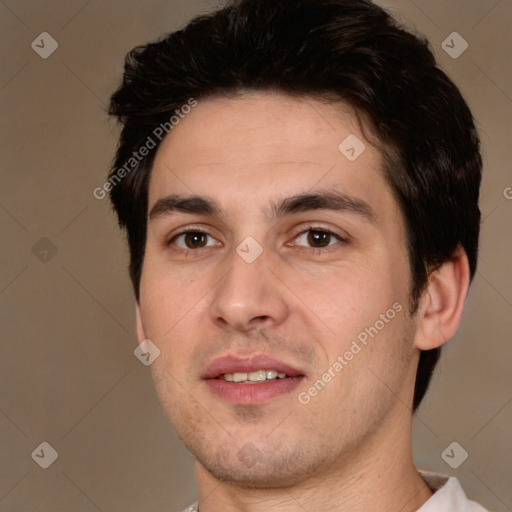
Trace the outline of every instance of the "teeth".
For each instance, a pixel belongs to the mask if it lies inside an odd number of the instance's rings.
[[[248,374],[248,380],[254,382],[256,382],[266,380],[266,371],[264,370],[257,370],[259,371],[255,371]]]
[[[225,381],[238,383],[242,382],[249,383],[261,382],[267,380],[273,380],[277,378],[281,379],[286,377],[285,373],[278,372],[275,370],[263,370],[263,369],[248,373],[240,372],[222,374],[219,378],[224,379]]]

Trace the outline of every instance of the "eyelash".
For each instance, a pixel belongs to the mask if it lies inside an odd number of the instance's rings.
[[[174,235],[166,242],[166,246],[171,246],[175,243],[178,238],[185,236],[188,234],[197,234],[204,235],[211,238],[215,240],[215,238],[209,233],[201,229],[196,229],[192,228],[187,229],[178,233]],[[198,250],[196,249],[183,249],[185,248],[175,246],[175,249],[183,252],[190,253]],[[207,249],[211,247],[206,247]]]
[[[336,242],[325,247],[319,247],[297,246],[294,243],[287,243],[286,246],[294,246],[298,247],[300,251],[305,251],[313,255],[316,255],[332,251],[332,248],[336,246],[340,243],[348,243],[348,237],[344,237],[326,228],[318,226],[311,225],[297,233],[293,238],[293,242],[294,242],[300,237],[312,231],[326,234],[336,239]],[[175,243],[177,239],[190,233],[204,235],[215,240],[215,238],[209,233],[201,229],[194,229],[193,227],[180,232],[174,235],[166,242],[166,246],[171,246]],[[209,249],[213,246],[200,247],[195,249],[187,248],[187,249],[174,245],[174,250],[176,250],[190,255],[195,252],[200,252],[199,249]]]
[[[296,246],[300,250],[305,252],[311,255],[316,255],[325,253],[333,251],[340,243],[348,243],[348,237],[344,237],[327,228],[319,226],[311,225],[304,229],[303,229],[293,237],[293,241],[292,244],[286,244],[289,245],[295,245],[294,242],[300,237],[305,235],[310,232],[317,232],[326,234],[335,239],[335,243],[329,245],[324,247]]]

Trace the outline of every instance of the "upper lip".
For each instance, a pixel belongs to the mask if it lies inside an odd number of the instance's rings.
[[[248,373],[259,370],[274,370],[280,373],[284,373],[288,376],[293,377],[303,376],[304,374],[298,369],[273,357],[261,354],[263,355],[240,356],[230,355],[218,358],[211,362],[204,372],[203,379],[213,379],[227,373]]]

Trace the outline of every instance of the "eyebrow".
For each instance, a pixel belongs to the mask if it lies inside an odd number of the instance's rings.
[[[160,217],[174,213],[179,213],[200,214],[213,216],[220,214],[220,208],[216,205],[214,201],[208,198],[199,196],[192,196],[186,197],[174,195],[170,195],[165,197],[158,199],[149,213],[149,219],[153,220]]]
[[[375,213],[369,204],[362,200],[340,192],[324,191],[300,194],[284,198],[271,204],[266,211],[267,215],[272,218],[277,218],[287,215],[317,210],[327,210],[350,213],[358,215],[373,223],[377,220]],[[207,197],[194,195],[188,196],[169,195],[158,199],[149,212],[149,221],[175,213],[196,214],[215,216],[221,214],[221,207],[212,199]]]

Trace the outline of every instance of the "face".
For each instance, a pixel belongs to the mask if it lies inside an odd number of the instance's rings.
[[[328,469],[346,467],[361,453],[388,437],[412,413],[405,405],[411,400],[417,354],[412,345],[416,326],[407,313],[411,281],[403,219],[383,174],[380,152],[365,139],[352,112],[346,107],[274,94],[253,93],[236,99],[216,98],[202,101],[169,134],[158,150],[149,185],[148,233],[138,308],[138,338],[150,338],[162,353],[151,366],[156,389],[170,421],[201,467],[218,478],[251,486],[285,486]]]

